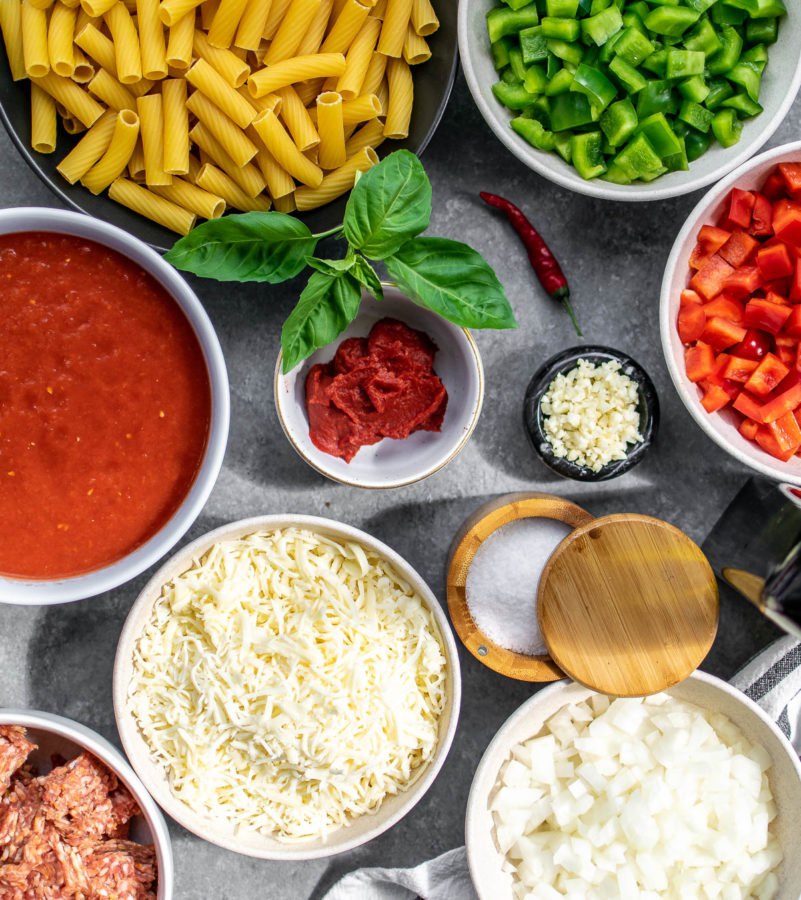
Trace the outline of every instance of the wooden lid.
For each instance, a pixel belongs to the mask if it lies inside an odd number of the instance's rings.
[[[537,602],[538,619],[543,639],[557,665],[578,682],[597,691],[616,696],[640,696],[659,692],[687,677],[703,661],[716,635],[720,602],[715,575],[701,550],[683,532],[661,520],[638,514],[619,514],[601,517],[572,531],[553,552],[541,576]]]
[[[593,517],[579,506],[557,496],[535,492],[520,492],[502,496],[484,505],[466,520],[454,540],[447,578],[447,598],[450,617],[459,638],[472,655],[489,668],[499,673],[518,680],[537,682],[555,681],[565,676],[548,655],[528,655],[504,648],[489,639],[478,627],[467,604],[466,585],[470,566],[477,551],[486,538],[503,526],[519,519],[540,517],[554,519],[574,527],[593,521]]]

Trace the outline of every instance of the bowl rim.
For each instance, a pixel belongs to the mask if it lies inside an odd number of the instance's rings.
[[[795,486],[801,486],[801,472],[796,474],[780,469],[784,464],[779,460],[769,462],[772,458],[765,452],[765,463],[749,457],[709,425],[710,415],[703,410],[699,401],[690,396],[685,381],[686,377],[680,368],[671,348],[671,341],[675,327],[671,313],[672,282],[676,273],[679,258],[685,246],[714,205],[722,199],[741,177],[760,165],[790,153],[797,153],[801,162],[801,141],[795,141],[772,148],[748,160],[708,190],[692,209],[675,239],[665,266],[660,293],[660,335],[663,354],[673,384],[686,409],[705,434],[721,448],[745,466],[772,479],[789,483]]]
[[[478,886],[481,881],[479,862],[476,857],[475,836],[478,825],[476,821],[483,795],[481,783],[487,775],[493,758],[507,742],[507,734],[518,722],[531,714],[531,710],[541,703],[546,702],[555,694],[580,689],[584,692],[597,693],[569,678],[546,686],[527,699],[500,725],[481,757],[475,770],[468,794],[465,818],[465,837],[468,868],[479,900],[487,900],[479,891]],[[797,778],[801,783],[801,759],[792,744],[766,712],[749,697],[726,680],[696,668],[686,679],[667,689],[666,694],[688,681],[694,681],[720,691],[737,701],[766,725],[778,742],[794,770]],[[497,900],[497,895],[493,894],[493,900]],[[568,697],[563,706],[570,702]]]
[[[370,490],[387,490],[410,485],[422,481],[447,466],[465,447],[477,424],[481,414],[485,393],[485,379],[482,359],[477,345],[470,331],[466,328],[458,326],[440,316],[448,328],[453,329],[455,335],[462,334],[472,355],[477,382],[477,399],[471,420],[463,432],[460,440],[447,457],[432,465],[414,477],[386,481],[349,479],[336,474],[301,448],[295,440],[284,412],[285,394],[281,389],[283,379],[294,373],[298,373],[307,360],[302,360],[295,368],[285,375],[281,369],[283,356],[280,347],[274,371],[274,406],[281,426],[288,441],[295,451],[307,464],[330,480],[347,486]],[[381,281],[382,288],[393,291],[409,302],[415,302],[393,282]],[[362,302],[372,299],[365,289],[362,293]],[[341,340],[340,334],[327,347],[333,346]],[[438,315],[424,307],[420,307],[433,315]]]
[[[170,556],[142,589],[130,609],[118,640],[112,675],[112,695],[115,719],[123,748],[140,780],[168,815],[186,829],[202,839],[241,855],[262,859],[299,861],[330,857],[367,843],[388,830],[409,813],[425,795],[437,777],[450,751],[458,724],[461,702],[461,672],[457,647],[445,612],[436,596],[417,570],[396,551],[379,539],[352,525],[323,517],[290,513],[250,517],[225,524],[199,537]],[[140,755],[144,757],[148,768],[159,768],[150,758],[127,704],[128,683],[123,681],[129,673],[132,650],[141,630],[137,620],[156,602],[161,592],[154,593],[170,577],[169,573],[179,559],[188,567],[193,559],[216,542],[237,534],[246,534],[263,528],[304,527],[363,543],[388,560],[398,573],[410,583],[431,613],[439,630],[446,656],[452,697],[447,726],[438,743],[432,758],[421,775],[400,794],[405,800],[393,814],[375,824],[363,834],[313,850],[304,851],[302,843],[279,845],[280,849],[259,850],[237,846],[235,828],[232,834],[210,837],[202,832],[204,821],[216,825],[218,821],[195,811],[172,795],[163,773],[157,785],[150,787],[148,777],[140,773],[138,765]],[[348,833],[346,826],[338,832]]]
[[[559,157],[548,151],[541,151],[528,144],[509,127],[507,121],[499,128],[498,112],[482,97],[480,80],[474,65],[474,52],[469,39],[469,26],[473,8],[469,0],[460,0],[457,29],[459,52],[465,77],[471,94],[484,120],[495,136],[522,163],[543,177],[566,189],[599,199],[629,202],[643,202],[661,200],[684,195],[708,186],[745,162],[767,142],[785,118],[801,86],[801,54],[797,55],[795,67],[787,84],[787,90],[771,118],[765,120],[760,131],[754,132],[754,138],[717,169],[703,176],[689,177],[685,182],[668,187],[650,188],[639,185],[615,185],[600,179],[584,180]],[[563,165],[553,168],[545,163],[546,159],[557,159]],[[490,53],[488,40],[485,53]]]
[[[65,578],[49,579],[26,579],[0,575],[0,603],[24,605],[50,605],[86,599],[126,583],[149,567],[172,548],[197,518],[211,493],[221,468],[228,438],[230,419],[230,392],[226,366],[221,346],[211,321],[200,300],[182,276],[145,242],[114,225],[83,213],[42,207],[15,207],[0,210],[0,235],[34,231],[65,234],[90,240],[116,251],[141,267],[164,288],[186,317],[199,343],[206,365],[211,401],[211,413],[207,443],[201,464],[190,488],[171,518],[143,544],[114,562],[90,572]]]
[[[79,722],[51,712],[10,707],[0,707],[0,724],[19,725],[52,733],[76,743],[97,757],[119,776],[136,800],[151,831],[158,864],[158,887],[157,900],[172,900],[174,884],[174,863],[170,836],[163,814],[121,752],[100,734]]]

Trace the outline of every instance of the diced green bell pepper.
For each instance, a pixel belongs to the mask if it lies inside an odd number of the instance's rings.
[[[544,17],[541,21],[542,34],[547,38],[554,38],[569,42],[573,42],[579,39],[580,33],[580,24],[578,19],[549,17]]]
[[[687,171],[689,167],[684,136],[677,138],[680,145],[680,150],[675,154],[663,158],[663,162],[669,172],[674,171]]]
[[[655,48],[653,43],[640,31],[632,26],[622,31],[614,46],[615,54],[633,66],[637,66],[654,52]]]
[[[643,134],[635,136],[613,159],[613,163],[622,170],[630,180],[653,177],[665,172],[666,168],[663,164],[661,159]]]
[[[608,166],[606,171],[603,176],[603,180],[616,184],[630,184],[632,181],[631,177],[626,174],[613,160]]]
[[[721,2],[718,2],[710,9],[709,14],[711,20],[714,24],[723,26],[728,25],[742,25],[748,17],[747,12],[728,6]]]
[[[513,10],[517,10],[529,4],[532,0],[503,0],[506,5]]]
[[[573,74],[566,69],[561,69],[555,76],[548,81],[545,88],[545,95],[551,97],[569,91],[573,80]]]
[[[508,108],[514,110],[521,110],[530,104],[536,99],[536,95],[533,95],[526,91],[522,84],[508,84],[501,80],[492,86],[493,93],[498,101]]]
[[[636,106],[638,115],[641,120],[655,113],[661,112],[667,114],[674,114],[678,109],[678,103],[673,93],[670,82],[655,80],[649,82],[637,95],[637,101]]]
[[[768,60],[768,52],[765,44],[757,44],[742,52],[740,59],[741,62],[751,62],[758,65],[760,73],[764,70]]]
[[[633,94],[643,89],[648,83],[646,78],[633,66],[621,57],[615,56],[609,65],[609,70],[618,80],[625,91],[629,94]]]
[[[669,36],[680,36],[699,19],[700,13],[695,10],[684,7],[673,7],[661,6],[651,11],[644,20],[645,26],[656,33]]]
[[[732,26],[726,26],[721,30],[720,35],[723,48],[707,60],[707,68],[710,74],[715,75],[724,74],[736,65],[741,54],[743,42],[739,32]]]
[[[768,18],[781,16],[786,14],[786,8],[782,0],[724,0],[725,5],[738,9],[744,10],[750,18]]]
[[[721,105],[723,101],[730,97],[734,94],[734,90],[730,84],[723,78],[710,80],[709,85],[710,91],[704,102],[708,109],[715,109]]]
[[[583,179],[587,180],[597,177],[607,171],[602,152],[602,136],[600,130],[581,134],[574,134],[571,141],[571,162]]]
[[[516,11],[506,7],[498,7],[491,10],[487,15],[487,23],[490,39],[492,43],[507,35],[515,34],[525,28],[538,24],[539,17],[535,3],[530,3]]]
[[[567,163],[571,163],[571,145],[572,135],[568,132],[562,132],[560,133],[555,133],[555,147],[556,151]]]
[[[524,81],[526,74],[526,66],[523,61],[521,49],[519,47],[512,47],[509,52],[509,63],[517,81]]]
[[[708,132],[715,114],[711,111],[697,103],[693,101],[685,99],[681,105],[678,115],[679,118],[695,129],[704,133]]]
[[[546,11],[548,16],[555,17],[565,17],[574,18],[577,14],[579,4],[579,0],[546,0]]]
[[[643,134],[648,140],[653,149],[662,159],[680,152],[682,148],[678,138],[674,133],[663,113],[658,113],[640,120],[636,130],[636,134]]]
[[[521,117],[515,117],[510,122],[512,129],[529,143],[538,149],[549,151],[555,149],[555,136],[552,132],[544,128],[541,122],[536,119]]]
[[[542,34],[540,26],[532,26],[532,27],[524,29],[519,32],[519,43],[523,58],[523,62],[527,65],[547,59],[548,52],[546,43],[546,39]]]
[[[562,61],[549,51],[547,51],[546,70],[546,74],[549,80],[553,79],[562,69]]]
[[[669,80],[690,77],[694,75],[702,75],[705,67],[705,55],[702,51],[686,50],[671,48],[667,52],[666,78]]]
[[[703,103],[711,91],[701,75],[695,75],[677,85],[679,92],[687,99],[692,100],[698,103]]]
[[[505,37],[491,44],[491,53],[496,71],[500,72],[504,68],[509,65],[509,51],[514,43],[507,37]]]
[[[623,25],[622,15],[616,6],[611,6],[597,14],[581,21],[581,32],[598,46],[602,45],[613,35],[622,29]]]
[[[551,103],[551,127],[555,132],[559,132],[589,124],[593,121],[593,114],[588,97],[584,94],[570,91],[553,97]]]
[[[686,0],[686,4],[697,12],[702,13],[719,1],[717,0]]]
[[[625,98],[610,105],[604,112],[599,121],[601,129],[612,147],[617,147],[625,143],[634,132],[638,123],[638,117],[630,99]]]
[[[511,67],[512,66],[507,66],[500,74],[502,82],[506,84],[522,84],[516,77]]]
[[[757,63],[741,61],[726,73],[726,78],[730,81],[743,87],[752,101],[757,102],[759,97],[761,80],[761,72]]]
[[[702,18],[690,32],[684,37],[683,45],[687,50],[702,51],[706,56],[710,56],[722,49],[722,43],[710,21],[706,18]]]
[[[598,69],[582,63],[577,67],[570,90],[574,92],[578,91],[587,95],[591,102],[602,109],[606,108],[615,97],[617,92],[615,87],[609,79]]]
[[[751,19],[746,22],[745,41],[750,44],[759,43],[770,44],[776,42],[778,35],[778,18]]]
[[[684,137],[685,143],[685,148],[688,161],[691,162],[703,155],[710,146],[712,139],[712,135],[701,132],[694,129],[690,128]]]
[[[657,50],[646,58],[642,63],[642,67],[655,74],[660,78],[664,78],[666,74],[668,49],[663,48]]]
[[[728,147],[734,145],[739,141],[742,129],[742,124],[733,109],[723,109],[716,113],[712,122],[712,131],[715,137],[723,147]]]
[[[547,49],[557,57],[567,63],[570,63],[576,66],[582,61],[583,51],[579,43],[570,43],[556,39],[546,39],[546,43]]]
[[[545,71],[541,66],[533,65],[526,70],[523,82],[525,89],[532,94],[539,94],[544,92],[548,82]]]
[[[755,116],[762,112],[763,108],[759,103],[754,101],[746,93],[739,93],[723,101],[720,105],[723,108],[729,108],[734,109],[737,113],[739,118],[747,118]]]

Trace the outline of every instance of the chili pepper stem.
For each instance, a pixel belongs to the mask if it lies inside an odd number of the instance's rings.
[[[558,300],[563,306],[569,315],[575,329],[577,336],[584,337],[580,329],[570,301],[569,290],[565,288],[561,288],[552,294],[553,299]]]

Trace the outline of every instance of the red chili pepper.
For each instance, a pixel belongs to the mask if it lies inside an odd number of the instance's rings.
[[[570,316],[578,336],[582,336],[571,305],[569,288],[566,279],[558,262],[542,237],[519,208],[509,201],[497,195],[480,191],[480,196],[486,203],[503,211],[507,218],[518,234],[527,250],[530,262],[542,285],[551,297],[562,304]]]

